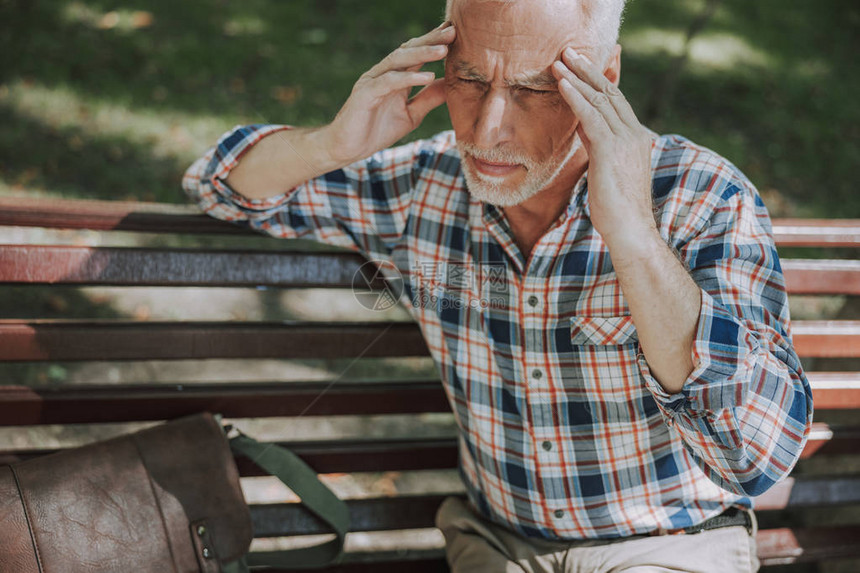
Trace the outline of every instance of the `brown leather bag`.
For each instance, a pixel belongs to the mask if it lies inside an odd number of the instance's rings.
[[[243,558],[252,542],[251,516],[241,491],[238,472],[226,437],[219,423],[209,414],[201,414],[160,425],[129,435],[33,459],[0,468],[0,570],[4,573],[143,573],[244,571],[247,567]],[[328,550],[321,563],[339,558],[345,528],[337,526],[339,545]],[[240,439],[260,447],[256,457],[264,458],[280,448],[258,443],[242,435]],[[316,481],[313,487],[326,489],[305,464],[303,479]],[[271,553],[283,565],[291,551]],[[290,453],[289,467],[292,472],[301,461]],[[337,498],[324,501],[343,505]],[[344,506],[337,509],[349,518]]]

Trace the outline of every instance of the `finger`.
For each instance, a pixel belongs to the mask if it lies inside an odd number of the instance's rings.
[[[559,92],[570,107],[579,120],[581,127],[586,139],[590,142],[607,140],[612,133],[611,128],[600,111],[582,94],[580,90],[574,87],[564,76],[559,82]]]
[[[401,45],[411,47],[423,45],[438,44],[450,44],[456,36],[456,31],[454,26],[451,22],[447,21],[433,30],[422,36],[411,39]]]
[[[576,131],[580,138],[582,142],[583,146],[586,150],[586,152],[590,155],[592,154],[591,147],[591,142],[584,130],[585,129],[581,121],[577,126]]]
[[[601,70],[590,61],[585,55],[576,53],[572,48],[568,47],[562,53],[562,61],[576,75],[594,89],[605,94],[622,120],[632,126],[638,125],[638,121],[627,99],[616,85],[608,80]]]
[[[572,47],[566,47],[562,52],[562,61],[578,76],[589,84],[594,89],[600,91],[606,91],[607,86],[612,85],[594,63],[586,56],[577,52]]]
[[[407,106],[410,116],[413,121],[413,128],[418,126],[430,111],[445,103],[446,97],[444,78],[439,78],[425,87],[408,102]]]
[[[595,113],[601,116],[604,123],[615,133],[621,131],[624,127],[623,123],[607,95],[595,89],[577,76],[564,64],[560,61],[555,61],[552,68],[554,75],[560,80],[559,88],[561,92],[561,81],[565,82],[581,95],[581,100],[577,99],[576,104],[583,100],[590,109],[589,114]],[[573,109],[578,115],[581,110]]]
[[[379,77],[374,79],[372,84],[368,84],[371,93],[377,97],[386,95],[399,90],[429,84],[435,80],[435,73],[426,71],[398,71],[394,70],[386,73]]]
[[[440,60],[446,56],[448,52],[448,48],[444,45],[437,44],[435,45],[430,45],[400,48],[394,51],[368,72],[370,77],[376,77],[391,70],[416,70],[427,63]]]

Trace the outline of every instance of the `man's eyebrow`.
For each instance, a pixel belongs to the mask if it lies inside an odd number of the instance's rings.
[[[504,82],[509,87],[557,87],[557,80],[549,70],[540,70],[542,71],[528,72],[520,75]],[[486,77],[472,65],[462,60],[456,60],[453,65],[454,72],[463,76],[468,79],[486,82]]]
[[[548,70],[544,70],[521,74],[510,80],[506,80],[506,84],[510,87],[557,87],[558,81],[552,73]]]
[[[482,81],[486,81],[486,77],[482,74],[472,65],[462,60],[458,60],[454,62],[454,72],[460,74],[467,78]]]

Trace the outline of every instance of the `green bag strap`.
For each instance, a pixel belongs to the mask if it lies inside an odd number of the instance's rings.
[[[235,561],[221,565],[221,573],[250,573],[245,556]]]
[[[347,505],[319,480],[315,471],[289,450],[270,443],[265,444],[240,433],[235,437],[229,439],[231,451],[244,455],[268,473],[276,477],[293,491],[310,511],[333,528],[337,538],[315,546],[288,550],[250,553],[243,558],[225,566],[225,571],[246,572],[248,567],[263,566],[283,568],[313,568],[326,566],[338,562],[342,554],[345,536],[350,526],[350,517]]]

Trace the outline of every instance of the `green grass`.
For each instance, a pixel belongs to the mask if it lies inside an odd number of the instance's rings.
[[[203,0],[128,2],[48,0],[0,0],[0,192],[183,202],[178,180],[187,164],[233,124],[248,122],[319,124],[332,118],[360,74],[405,40],[439,24],[443,2],[397,2],[389,0],[246,0],[242,2]],[[661,98],[663,81],[688,26],[705,4],[704,0],[631,0],[621,38],[624,46],[622,88],[642,117],[657,98],[666,100],[648,125],[661,132],[679,132],[722,153],[744,170],[774,203],[775,211],[841,217],[860,216],[860,198],[853,177],[860,151],[860,113],[855,103],[860,81],[854,70],[860,39],[860,6],[853,0],[824,0],[812,3],[801,0],[725,0],[693,44],[691,54],[669,98]],[[440,108],[411,137],[423,137],[449,126],[446,111]]]

